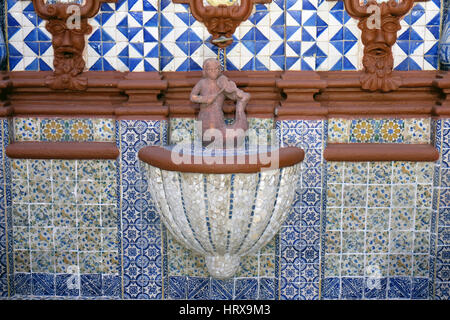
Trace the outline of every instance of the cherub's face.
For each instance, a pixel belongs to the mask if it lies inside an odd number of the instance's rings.
[[[215,80],[220,76],[221,72],[220,64],[219,63],[211,62],[209,63],[207,63],[204,69],[204,70],[206,77],[210,79]]]

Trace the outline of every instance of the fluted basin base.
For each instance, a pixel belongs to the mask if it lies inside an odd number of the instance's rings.
[[[268,243],[279,230],[288,213],[294,197],[300,170],[300,162],[304,155],[303,150],[296,148],[272,148],[270,152],[239,150],[215,150],[216,154],[210,157],[206,157],[188,149],[186,155],[192,162],[176,164],[173,159],[172,148],[151,146],[140,149],[139,158],[147,163],[149,190],[165,226],[175,239],[192,251],[205,257],[206,265],[212,277],[220,279],[231,278],[239,268],[241,256],[255,253]],[[274,167],[263,167],[263,161],[251,162],[251,157],[256,155],[260,159],[264,159],[271,155],[271,164],[278,164]],[[244,162],[237,161],[238,152],[242,152]]]
[[[215,256],[205,256],[206,265],[211,276],[218,279],[226,279],[232,277],[238,269],[240,264],[240,257],[236,255],[224,255],[222,256],[219,255]]]

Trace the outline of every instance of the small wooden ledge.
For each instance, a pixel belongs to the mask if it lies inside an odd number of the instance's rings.
[[[75,159],[116,159],[119,155],[119,150],[115,144],[111,142],[41,142],[28,141],[24,142],[15,142],[9,145],[6,149],[6,155],[11,158],[32,159],[66,159],[70,160]]]
[[[439,153],[433,145],[427,144],[400,144],[352,143],[337,143],[333,144],[328,144],[324,152],[324,158],[328,161],[347,161],[352,162],[375,161],[419,161],[423,162],[430,161],[430,162],[439,160]]]

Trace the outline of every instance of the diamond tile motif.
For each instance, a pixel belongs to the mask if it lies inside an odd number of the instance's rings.
[[[224,67],[228,70],[358,70],[362,68],[362,46],[357,22],[345,12],[342,1],[305,0],[299,1],[277,1],[266,4],[256,4],[251,16],[237,28],[233,36],[234,42],[222,52],[225,59]],[[99,14],[90,21],[94,31],[87,37],[86,66],[88,70],[149,71],[189,71],[200,70],[204,59],[218,56],[218,49],[209,42],[210,36],[205,27],[194,19],[187,4],[175,4],[168,0],[121,0],[116,3],[103,3]],[[44,21],[37,16],[30,0],[7,0],[7,29],[10,70],[53,70],[51,37],[44,25]],[[437,54],[440,31],[440,2],[436,0],[423,3],[416,3],[412,10],[401,22],[402,29],[398,33],[398,40],[393,49],[395,70],[434,70],[438,68]]]

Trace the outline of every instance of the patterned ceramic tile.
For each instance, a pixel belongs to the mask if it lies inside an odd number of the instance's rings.
[[[49,119],[43,118],[14,118],[14,139],[17,141],[115,141],[114,130],[114,121],[111,119],[96,118],[92,119],[67,119],[53,118]]]
[[[433,186],[433,163],[392,162],[350,163],[339,163],[329,162],[327,166],[327,192],[326,227],[324,266],[322,292],[322,298],[331,299],[359,299],[363,298],[378,299],[412,298],[412,282],[416,283],[414,298],[429,297],[428,278],[433,277],[430,261],[430,252],[431,246],[430,226],[433,215],[432,205],[436,190]],[[371,285],[365,288],[363,294],[350,291],[343,286],[352,282],[346,279],[355,279],[363,275],[372,276],[376,279],[383,279],[378,288]],[[396,288],[388,286],[391,278],[392,284]],[[399,277],[404,277],[405,281],[401,281]],[[418,277],[425,280],[421,282]]]
[[[363,48],[359,40],[361,34],[356,21],[345,12],[342,3],[308,0],[300,2],[276,0],[269,4],[256,4],[251,16],[237,28],[233,36],[234,41],[221,55],[228,70],[352,70],[361,69],[360,54]],[[86,61],[89,70],[147,71],[180,71],[199,70],[204,58],[218,56],[218,49],[209,42],[210,35],[204,26],[192,18],[188,4],[174,4],[170,1],[140,0],[126,0],[102,5],[99,13],[91,22],[93,29],[87,40]],[[51,70],[53,66],[51,36],[35,13],[30,1],[7,0],[7,27],[10,70]],[[403,19],[397,42],[393,47],[395,68],[399,70],[437,70],[437,50],[440,33],[440,2],[435,0],[425,4],[416,4],[412,12]]]

